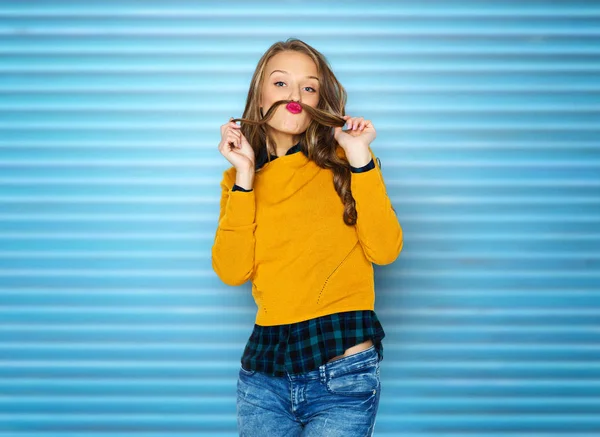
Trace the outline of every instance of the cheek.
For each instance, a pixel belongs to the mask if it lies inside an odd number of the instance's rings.
[[[307,105],[312,107],[312,108],[316,109],[319,103],[319,100],[317,96],[315,99],[310,101],[306,101],[306,103]]]

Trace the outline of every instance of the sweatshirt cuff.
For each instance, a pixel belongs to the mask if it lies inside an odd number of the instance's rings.
[[[361,167],[354,167],[350,166],[350,169],[352,173],[358,173],[365,172],[371,170],[375,168],[375,166],[373,158],[372,158],[370,162],[367,164]]]
[[[233,191],[235,191],[250,192],[254,189],[246,189],[236,184],[234,184],[232,188]]]
[[[233,190],[233,186],[229,193],[224,218],[226,218],[226,225],[234,227],[241,226],[252,225],[255,221],[256,211],[255,194],[254,190],[248,192]]]
[[[382,194],[387,196],[387,190],[382,176],[380,160],[374,154],[372,150],[370,150],[372,159],[367,165],[363,167],[372,166],[368,171],[352,172],[351,181],[351,189],[353,196],[356,195],[356,198],[363,199],[369,199],[370,202],[375,200],[371,197],[375,194]],[[378,165],[373,164],[376,161]],[[374,193],[373,190],[377,190]]]

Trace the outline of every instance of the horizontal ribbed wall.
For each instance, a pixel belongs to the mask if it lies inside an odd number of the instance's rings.
[[[375,267],[378,314],[385,329],[381,400],[375,430],[378,437],[600,436],[600,1],[251,2],[131,1],[80,1],[0,1],[0,437],[151,436],[236,436],[236,378],[243,347],[251,331],[256,309],[249,284],[233,288],[221,283],[211,268],[210,251],[217,223],[221,175],[230,164],[218,153],[219,126],[242,113],[251,76],[260,56],[273,42],[295,36],[324,52],[349,95],[347,113],[372,120],[379,134],[373,144],[405,236],[404,250],[395,264]]]

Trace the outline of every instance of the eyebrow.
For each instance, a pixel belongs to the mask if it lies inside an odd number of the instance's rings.
[[[287,71],[281,70],[276,69],[271,72],[269,76],[276,72],[281,72],[286,74],[290,74]],[[310,78],[315,79],[318,81],[319,81],[319,78],[315,76],[306,76],[306,78]]]

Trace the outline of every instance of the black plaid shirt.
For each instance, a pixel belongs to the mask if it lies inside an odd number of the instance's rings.
[[[296,323],[270,326],[255,325],[246,345],[241,360],[242,367],[247,370],[255,370],[275,376],[285,376],[286,372],[292,374],[308,372],[317,368],[335,356],[343,355],[346,349],[370,339],[372,340],[381,360],[383,359],[383,345],[381,341],[386,334],[375,312],[370,310],[358,310],[331,314]],[[375,168],[373,158],[369,163],[362,167],[350,167],[353,173],[365,172]],[[267,161],[266,152],[256,158],[256,169],[262,167]],[[286,155],[302,151],[299,142],[287,151]],[[232,191],[252,191],[234,184]],[[271,154],[271,161],[279,156]],[[381,169],[380,159],[377,163]]]
[[[296,323],[270,326],[263,326],[255,324],[244,350],[241,360],[242,367],[247,370],[254,370],[267,373],[273,376],[285,376],[286,372],[292,374],[302,373],[314,370],[334,357],[343,354],[346,349],[370,339],[372,340],[381,360],[383,359],[383,345],[381,341],[385,336],[383,328],[375,312],[370,310],[359,310],[331,314]]]

